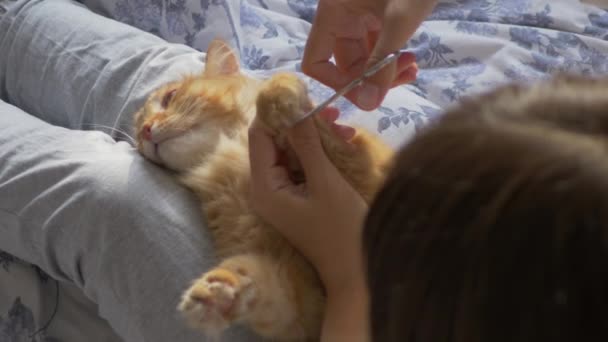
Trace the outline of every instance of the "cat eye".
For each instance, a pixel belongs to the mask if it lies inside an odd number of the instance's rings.
[[[177,89],[173,89],[165,94],[162,100],[161,105],[163,108],[167,108],[168,105],[170,101],[171,101],[175,94]]]

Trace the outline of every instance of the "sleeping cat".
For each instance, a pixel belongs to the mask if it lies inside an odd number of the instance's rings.
[[[250,171],[248,153],[248,128],[255,117],[275,134],[276,141],[286,152],[294,174],[301,170],[284,137],[285,126],[312,108],[305,84],[293,74],[281,73],[261,82],[240,73],[237,57],[223,41],[215,40],[209,45],[204,72],[166,85],[152,94],[135,117],[138,150],[147,158],[177,172],[178,179],[198,196],[221,263],[201,276],[184,294],[179,309],[192,325],[207,334],[216,336],[232,324],[246,324],[260,335],[273,340],[318,340],[324,309],[324,290],[313,267],[271,227],[255,214],[249,201]],[[347,141],[337,136],[327,121],[315,118],[325,150],[332,161],[350,183],[369,204],[384,179],[393,151],[371,134],[359,129],[353,138]]]

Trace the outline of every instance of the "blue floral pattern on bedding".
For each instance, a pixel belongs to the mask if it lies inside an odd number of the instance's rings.
[[[34,314],[32,307],[24,302],[21,296],[16,296],[5,309],[4,306],[0,306],[0,341],[5,342],[60,342],[59,340],[47,335],[48,323],[41,328],[41,323],[36,321],[40,316]],[[36,266],[28,264],[5,252],[0,251],[0,279],[6,281],[13,277],[20,279],[25,275],[29,275],[28,280],[36,282],[42,286],[48,282],[50,278],[46,273]],[[23,295],[29,297],[32,293],[23,293]]]
[[[373,113],[362,113],[344,99],[336,103],[346,121],[364,126],[377,132],[393,145],[401,144],[445,108],[455,104],[462,97],[486,91],[503,83],[512,81],[525,82],[548,77],[557,72],[569,72],[590,75],[608,74],[608,11],[570,0],[513,0],[509,1],[487,0],[453,0],[439,2],[434,12],[418,31],[406,47],[415,53],[421,70],[417,82],[392,91],[381,108]],[[153,33],[173,42],[185,43],[204,52],[210,40],[218,36],[228,40],[239,51],[244,68],[260,77],[266,77],[277,70],[289,70],[298,72],[306,37],[316,9],[316,0],[200,0],[196,1],[174,0],[104,0],[108,11],[115,18]],[[310,79],[310,88],[314,98],[320,100],[332,94],[330,90]]]
[[[4,318],[0,313],[0,341],[7,342],[61,342],[53,337],[48,337],[41,331],[37,331],[34,316],[31,309],[22,303],[20,297],[17,297]]]

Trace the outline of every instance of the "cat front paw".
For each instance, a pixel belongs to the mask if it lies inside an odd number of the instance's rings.
[[[271,129],[278,132],[285,128],[290,126],[307,113],[313,109],[313,104],[308,94],[308,90],[306,84],[294,74],[288,73],[280,73],[265,81],[257,97],[256,109],[258,118]]]
[[[200,330],[209,336],[217,336],[233,323],[243,319],[254,303],[256,293],[251,279],[245,275],[221,268],[217,268],[205,274],[188,289],[183,296],[179,308],[191,326]]]

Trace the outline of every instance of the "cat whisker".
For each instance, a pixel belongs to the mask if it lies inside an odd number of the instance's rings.
[[[88,127],[90,127],[96,129],[96,128],[109,129],[111,133],[115,132],[121,134],[123,138],[127,139],[132,145],[136,145],[136,140],[130,135],[126,132],[117,128],[105,125],[99,124],[83,124],[83,126]]]

